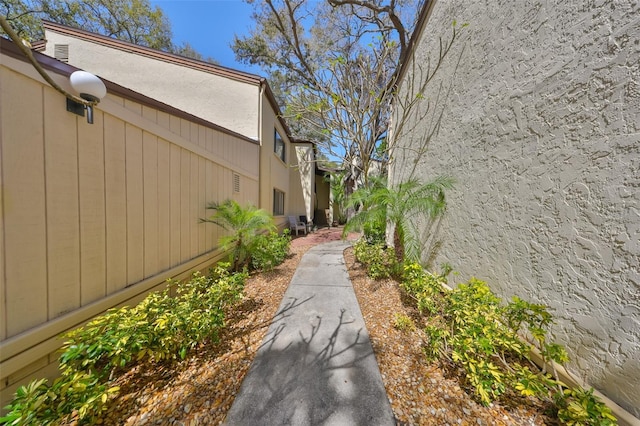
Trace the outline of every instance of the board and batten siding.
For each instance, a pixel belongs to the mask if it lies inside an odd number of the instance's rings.
[[[205,208],[209,202],[234,199],[241,203],[258,204],[258,177],[259,145],[246,138],[110,93],[95,109],[93,126],[86,119],[66,111],[64,96],[45,84],[28,63],[3,55],[0,71],[0,174],[2,189],[0,196],[0,365],[2,405],[6,404],[16,386],[33,377],[54,375],[55,350],[60,346],[59,335],[109,308],[138,300],[151,289],[162,288],[167,278],[184,276],[217,260],[222,254],[216,245],[221,232],[214,224],[198,222],[213,213]],[[67,84],[66,76],[54,75],[61,85]]]

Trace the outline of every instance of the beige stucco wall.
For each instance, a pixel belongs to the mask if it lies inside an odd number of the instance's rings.
[[[292,210],[292,198],[297,198],[298,194],[292,196],[292,191],[296,189],[291,187],[290,170],[292,161],[296,163],[297,159],[292,160],[296,155],[295,151],[290,142],[285,131],[268,101],[266,93],[261,93],[261,130],[260,139],[261,143],[260,160],[260,206],[269,212],[273,213],[273,192],[274,188],[284,192],[285,198],[284,215],[273,217],[277,225],[282,230],[287,224],[287,215],[298,213]],[[276,128],[285,143],[285,161],[281,160],[274,151],[275,133]]]
[[[316,186],[315,184],[316,194],[315,212],[316,218],[313,222],[324,226],[332,224],[334,218],[337,218],[336,209],[333,202],[331,191],[330,183],[324,179],[326,175],[316,175]]]
[[[461,274],[452,278],[458,282],[474,276],[487,280],[492,288],[506,298],[516,295],[549,306],[558,321],[552,329],[558,341],[568,347],[572,359],[569,370],[639,417],[640,413],[640,164],[640,5],[631,1],[575,2],[513,2],[492,0],[485,2],[449,1],[437,2],[418,46],[417,61],[404,80],[398,106],[410,99],[412,80],[429,62],[434,66],[439,37],[450,38],[452,21],[469,23],[438,74],[398,136],[400,147],[396,152],[391,181],[398,182],[412,175],[427,179],[444,173],[457,179],[456,188],[448,192],[449,206],[444,220],[427,230],[424,258],[432,258],[434,267],[448,261]],[[422,146],[427,150],[420,159],[415,156],[415,148]]]
[[[325,180],[324,176],[318,175],[317,174],[316,179],[317,202],[315,208],[323,210],[331,208],[330,189],[330,183]]]
[[[253,142],[110,93],[95,109],[93,126],[83,118],[66,111],[64,97],[42,81],[31,65],[3,54],[0,63],[0,174],[1,178],[0,215],[0,393],[3,407],[16,387],[30,378],[55,374],[55,350],[60,347],[59,334],[114,306],[138,300],[145,292],[163,285],[167,278],[184,275],[195,268],[202,268],[220,257],[217,241],[221,231],[213,224],[199,223],[199,219],[210,214],[205,208],[208,202],[233,198],[243,203],[258,203],[259,145]],[[69,89],[67,77],[52,74],[59,84]],[[233,174],[239,175],[240,189],[235,192]]]
[[[45,36],[47,41],[45,54],[54,57],[55,44],[69,45],[69,63],[90,72],[151,97],[179,109],[251,138],[258,137],[258,118],[259,86],[250,84],[169,62],[147,57],[128,50],[107,46],[91,41],[47,30]]]
[[[290,177],[291,198],[290,209],[291,214],[296,216],[305,215],[309,221],[313,219],[314,207],[314,196],[313,189],[315,185],[315,167],[313,147],[310,143],[298,143],[291,145],[293,154],[291,158]]]

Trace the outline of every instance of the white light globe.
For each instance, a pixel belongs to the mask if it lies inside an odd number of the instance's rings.
[[[87,97],[82,95],[87,95],[93,100],[98,101],[104,97],[107,92],[105,84],[96,76],[85,71],[75,71],[69,77],[72,88],[79,93],[81,97],[85,98]]]

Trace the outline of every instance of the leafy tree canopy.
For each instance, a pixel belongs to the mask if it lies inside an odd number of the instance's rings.
[[[159,7],[152,8],[148,0],[83,0],[79,1],[59,0],[37,0],[45,16],[54,21],[65,25],[79,28],[136,44],[162,50],[169,50],[172,46],[171,40],[172,36],[169,22]]]
[[[238,59],[247,63],[261,66],[269,75],[270,83],[276,93],[293,132],[298,136],[319,142],[321,148],[327,156],[340,158],[349,170],[350,178],[366,177],[377,148],[384,140],[387,130],[397,69],[407,53],[407,45],[421,4],[420,0],[374,0],[370,1],[348,0],[309,1],[305,0],[246,0],[253,5],[255,26],[248,36],[236,37],[232,46]]]
[[[174,53],[193,58],[213,62],[211,58],[205,59],[187,43],[177,46],[173,44],[170,22],[159,7],[152,7],[148,0],[0,0],[0,11],[20,36],[28,41],[35,41],[43,38],[42,19],[104,35],[139,45]]]

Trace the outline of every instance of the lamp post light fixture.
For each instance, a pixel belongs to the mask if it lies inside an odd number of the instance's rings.
[[[0,15],[0,27],[27,58],[42,77],[48,83],[56,90],[66,96],[67,100],[67,110],[79,115],[84,116],[84,110],[88,109],[87,120],[89,124],[93,124],[93,108],[106,94],[106,88],[103,82],[96,76],[84,71],[76,71],[70,75],[70,83],[72,87],[79,95],[78,97],[70,93],[58,85],[44,69],[36,58],[31,50],[21,37],[19,37],[15,31],[4,17]]]
[[[79,95],[79,97],[88,102],[83,104],[67,98],[67,110],[79,115],[84,116],[84,110],[87,109],[87,122],[93,125],[93,106],[99,102],[107,93],[105,84],[96,76],[85,71],[75,71],[69,77],[71,86]]]

